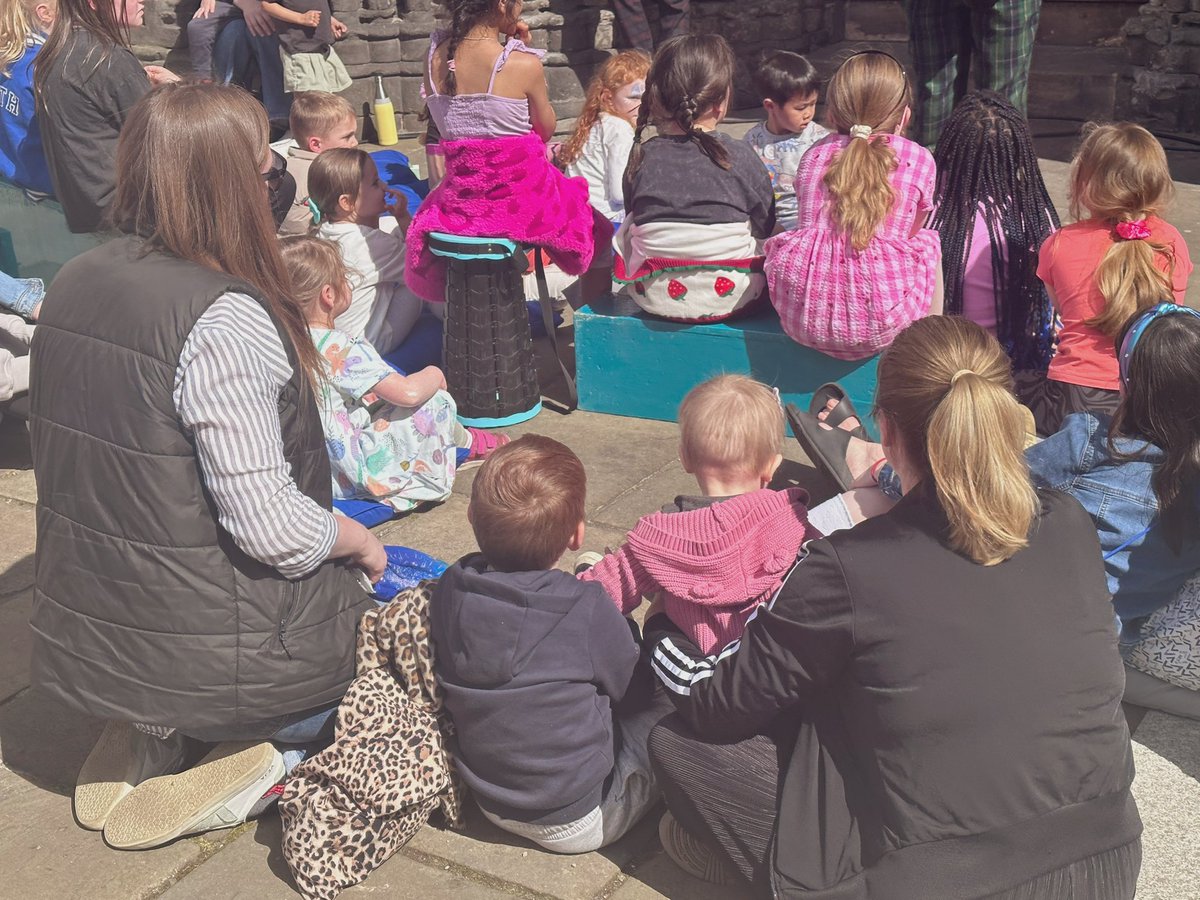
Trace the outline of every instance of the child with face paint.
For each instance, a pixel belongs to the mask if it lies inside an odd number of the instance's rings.
[[[589,186],[589,203],[616,226],[625,218],[622,179],[634,141],[634,129],[651,60],[644,51],[632,50],[610,57],[594,77],[589,85],[583,109],[571,136],[559,150],[557,159],[568,175],[585,177]]]

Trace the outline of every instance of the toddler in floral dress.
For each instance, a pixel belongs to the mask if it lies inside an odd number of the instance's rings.
[[[318,381],[318,404],[331,463],[334,499],[368,499],[390,505],[399,512],[409,511],[424,502],[443,502],[451,493],[461,451],[465,463],[481,461],[509,438],[462,426],[457,420],[455,400],[447,393],[443,373],[432,365],[408,377],[393,370],[365,338],[355,338],[334,327],[333,320],[349,306],[351,293],[346,269],[336,245],[313,237],[292,237],[281,242],[283,256],[325,369]]]
[[[793,340],[840,359],[855,360],[873,356],[889,346],[895,336],[915,319],[942,312],[942,274],[938,233],[924,226],[931,211],[937,172],[930,152],[901,135],[910,117],[910,88],[903,68],[892,56],[876,50],[851,56],[832,77],[827,93],[828,123],[838,130],[815,145],[802,158],[794,181],[799,213],[796,228],[773,237],[765,243],[765,269],[770,298],[779,313],[783,329]]]

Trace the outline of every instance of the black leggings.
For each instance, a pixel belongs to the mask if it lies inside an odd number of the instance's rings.
[[[686,831],[710,845],[750,883],[758,896],[770,896],[771,851],[779,801],[780,773],[785,770],[795,739],[795,729],[779,730],[730,744],[712,744],[695,737],[681,717],[673,713],[652,730],[649,743],[652,766],[671,813]],[[985,900],[1131,900],[1142,860],[1140,839],[1036,877]]]

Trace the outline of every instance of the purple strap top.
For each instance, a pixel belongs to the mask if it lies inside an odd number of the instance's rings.
[[[518,39],[510,38],[503,46],[495,64],[485,93],[448,95],[437,92],[435,87],[430,94],[422,83],[421,94],[443,141],[506,136],[523,136],[531,133],[532,127],[527,100],[497,96],[491,93],[496,77],[512,52],[531,53],[542,59],[546,51],[528,47]],[[428,60],[429,84],[433,86],[432,61],[434,52],[445,37],[445,31],[432,34]]]

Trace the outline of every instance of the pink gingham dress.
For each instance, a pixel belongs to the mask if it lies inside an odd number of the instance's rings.
[[[795,229],[773,237],[765,243],[765,270],[771,301],[779,313],[783,329],[794,341],[839,359],[854,360],[870,357],[885,349],[905,326],[929,313],[941,255],[939,235],[926,227],[913,234],[914,223],[931,211],[936,174],[933,156],[921,145],[896,135],[878,136],[871,140],[887,140],[897,155],[898,164],[890,179],[897,195],[895,206],[868,246],[860,252],[835,228],[828,211],[828,196],[821,179],[833,157],[853,140],[848,135],[832,134],[811,148],[803,157],[795,179],[799,215]]]

